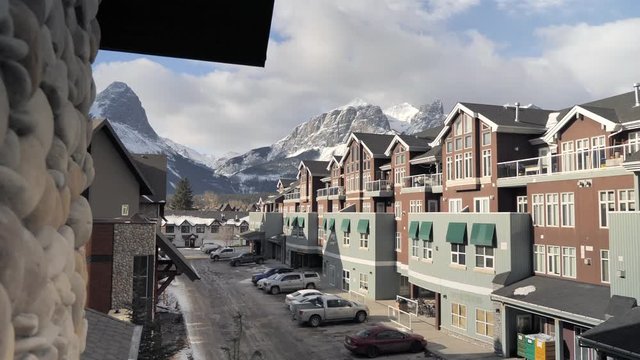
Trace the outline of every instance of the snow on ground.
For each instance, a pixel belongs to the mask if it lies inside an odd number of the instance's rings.
[[[198,345],[197,339],[192,339],[190,335],[189,335],[192,331],[194,324],[189,322],[189,314],[192,310],[192,307],[184,285],[180,279],[176,278],[167,288],[165,292],[168,298],[173,298],[179,305],[184,318],[191,357],[193,359],[205,359],[205,357]],[[183,358],[175,358],[182,360]]]

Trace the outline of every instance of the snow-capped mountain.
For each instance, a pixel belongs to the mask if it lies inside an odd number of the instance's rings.
[[[114,82],[97,95],[96,99],[90,110],[91,116],[107,118],[123,143],[131,153],[150,153],[167,155],[168,168],[167,173],[167,192],[172,193],[180,177],[189,177],[194,193],[199,193],[210,190],[225,193],[232,193],[238,190],[227,177],[217,175],[213,169],[217,165],[217,161],[226,161],[226,159],[217,159],[209,155],[202,154],[190,148],[165,138],[159,137],[149,123],[144,109],[137,95],[124,82]]]

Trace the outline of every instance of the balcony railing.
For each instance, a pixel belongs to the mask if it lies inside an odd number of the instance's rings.
[[[284,200],[290,200],[299,199],[300,197],[300,193],[298,192],[295,192],[291,193],[285,194],[285,196]]]
[[[586,149],[532,158],[503,162],[497,164],[498,178],[509,178],[539,175],[547,175],[591,170],[615,167],[621,166],[629,152],[630,148],[626,145],[618,145],[607,147],[594,147]]]
[[[436,173],[434,174],[424,174],[409,176],[403,178],[403,188],[418,188],[438,186],[442,186],[442,173]]]
[[[365,183],[365,191],[389,191],[393,190],[393,184],[391,181],[387,180],[377,180],[375,181],[370,181]]]
[[[317,197],[334,196],[343,196],[345,195],[343,186],[334,186],[336,187],[332,187],[320,189],[317,190]]]

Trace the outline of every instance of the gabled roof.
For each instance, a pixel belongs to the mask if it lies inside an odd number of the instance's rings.
[[[425,151],[429,149],[429,140],[410,135],[395,135],[392,140],[389,144],[384,153],[386,156],[390,156],[394,146],[398,143],[401,143],[405,147],[407,151]]]
[[[166,202],[166,191],[167,169],[167,157],[163,154],[133,154],[132,157],[138,168],[140,170],[151,187],[153,194],[148,197],[156,203]]]
[[[444,125],[440,125],[442,126],[438,126],[426,129],[420,132],[413,134],[413,136],[426,139],[430,141],[431,141],[437,137],[440,132],[444,127]]]
[[[323,177],[328,175],[327,167],[329,163],[329,161],[306,160],[302,160],[298,167],[299,171],[303,166],[307,169],[312,176],[321,176]]]
[[[295,179],[281,178],[278,180],[277,187],[281,187],[285,188],[289,186],[294,182],[297,180]]]
[[[333,155],[329,161],[328,162],[326,170],[329,171],[331,170],[331,167],[333,163],[337,164],[340,168],[341,164],[341,162],[344,156],[338,155]]]
[[[341,167],[350,151],[350,144],[354,141],[358,141],[367,152],[374,158],[382,158],[389,157],[384,153],[390,142],[391,142],[395,135],[384,134],[362,133],[355,132],[350,135],[346,145],[347,145],[347,149],[340,162]]]
[[[115,131],[107,120],[103,118],[104,119],[92,119],[92,137],[100,131],[104,129],[105,133],[114,145],[117,151],[125,162],[140,185],[140,195],[154,195],[148,182],[145,178],[143,174],[134,161],[131,155],[117,135]]]
[[[438,162],[441,160],[442,150],[442,145],[437,145],[432,148],[426,152],[417,156],[411,158],[409,161],[411,164],[432,163]]]
[[[133,354],[137,356],[142,330],[142,326],[137,326],[133,324],[116,319],[110,316],[92,309],[86,308],[85,313],[88,325],[86,340],[86,347],[80,358],[82,360],[110,360],[131,359]]]

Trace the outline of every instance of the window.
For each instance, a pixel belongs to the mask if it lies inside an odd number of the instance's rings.
[[[204,233],[205,231],[205,226],[203,225],[196,225],[196,233]]]
[[[554,275],[560,275],[560,246],[547,246],[547,262],[548,266],[547,273]]]
[[[174,225],[166,225],[165,229],[165,233],[174,233],[175,229]]]
[[[608,213],[611,211],[615,211],[615,191],[611,190],[604,191],[599,191],[599,224],[601,228],[608,228]]]
[[[400,201],[396,201],[394,210],[395,216],[396,219],[400,219],[402,216],[402,210],[401,203]]]
[[[467,134],[472,132],[473,119],[469,116],[465,114],[463,118],[464,122],[464,133]]]
[[[152,287],[153,283],[149,281],[150,265],[154,264],[150,260],[151,256],[134,256],[133,261],[133,287],[134,299],[143,301],[143,304],[148,297],[152,295],[153,288]]]
[[[394,171],[394,180],[395,184],[401,184],[405,175],[405,169],[403,168],[396,168]]]
[[[433,260],[433,244],[431,241],[423,240],[423,258],[429,260]]]
[[[606,163],[606,158],[606,149],[605,151],[606,144],[604,135],[600,136],[594,137],[591,138],[592,147],[591,149],[592,155],[592,168],[599,168]]]
[[[460,199],[449,199],[449,212],[452,213],[456,213],[461,212],[462,208],[462,200]]]
[[[464,148],[467,149],[471,148],[472,146],[472,139],[471,135],[466,135],[464,138]]]
[[[533,226],[544,226],[544,194],[533,194],[532,197],[533,209],[532,207]]]
[[[350,246],[350,233],[348,232],[344,232],[343,235],[343,245],[346,246]]]
[[[546,218],[547,226],[557,227],[559,222],[558,201],[558,193],[553,193],[551,194],[546,194],[546,212],[547,216]]]
[[[412,213],[419,213],[423,212],[423,201],[421,200],[410,200],[410,207],[409,212]]]
[[[451,261],[453,264],[464,265],[466,264],[466,260],[465,245],[459,244],[451,244]]]
[[[576,277],[576,248],[572,247],[562,247],[562,276],[574,278]]]
[[[468,152],[464,154],[464,177],[467,178],[473,177],[473,168],[472,153]]]
[[[601,282],[605,283],[609,283],[610,281],[609,255],[609,250],[600,250],[600,255],[601,277]]]
[[[455,157],[455,179],[461,179],[463,174],[463,167],[462,158],[462,154],[456,154]]]
[[[410,240],[412,241],[412,246],[411,255],[414,257],[418,257],[419,255],[419,249],[418,251],[419,245],[419,240],[414,238],[414,239]]]
[[[461,135],[462,133],[462,120],[460,117],[454,124],[454,132],[456,136]]]
[[[575,155],[573,151],[573,141],[561,142],[561,155],[562,167],[563,171],[571,171],[575,170]]]
[[[452,160],[451,156],[447,156],[449,157],[446,157],[446,174],[447,180],[452,180]]]
[[[628,152],[631,153],[635,152],[640,151],[640,132],[632,132],[628,134]]]
[[[562,216],[561,223],[563,227],[575,227],[575,212],[574,193],[562,193],[561,198]]]
[[[489,337],[493,338],[494,332],[494,315],[493,311],[490,311],[476,308],[476,333],[480,335]]]
[[[455,141],[455,150],[457,151],[462,150],[462,138],[456,138]]]
[[[129,214],[129,205],[127,204],[122,204],[121,207],[121,216],[128,216]]]
[[[365,202],[363,203],[363,207],[362,211],[366,213],[367,212],[371,212],[371,204],[369,202]]]
[[[545,271],[545,246],[543,245],[534,245],[534,270],[535,272],[544,273]]]
[[[188,225],[184,225],[182,226],[181,227],[181,233],[189,233],[190,231],[190,226]]]
[[[588,168],[588,163],[589,143],[589,139],[580,139],[575,142],[576,146],[576,150],[575,154],[576,160],[576,170],[584,170]]]
[[[466,329],[466,316],[467,318],[466,310],[466,306],[461,304],[451,303],[451,317],[452,315],[451,322],[452,326],[457,328]]]
[[[369,234],[367,233],[360,233],[360,248],[363,248],[368,249],[368,242]]]
[[[481,213],[486,213],[490,212],[490,204],[489,200],[491,200],[487,197],[484,197],[480,198],[474,198],[474,212]]]
[[[360,273],[359,276],[359,289],[364,291],[367,292],[368,292],[368,275],[363,273]]]
[[[494,248],[486,246],[476,246],[476,268],[494,269]]]
[[[486,146],[491,144],[491,132],[487,131],[482,133],[482,146]]]
[[[401,234],[400,232],[396,232],[395,235],[395,250],[398,252],[402,251],[401,250]]]
[[[526,195],[524,196],[517,196],[517,212],[520,213],[527,213],[528,211],[528,200]]]
[[[626,190],[618,190],[618,205],[619,203],[618,211],[635,211],[635,193],[633,189]]]
[[[219,227],[221,227],[217,224],[212,224],[210,229],[211,233],[218,233],[219,231]]]
[[[349,291],[350,283],[350,271],[348,270],[343,270],[342,273],[342,290],[347,291]]]
[[[395,164],[397,165],[401,165],[405,164],[405,154],[396,154],[395,157]]]
[[[428,200],[427,205],[428,203],[428,212],[438,212],[438,201],[436,200]]]
[[[484,150],[482,151],[483,165],[483,176],[487,177],[491,176],[491,171],[492,167],[491,160],[491,150]]]
[[[453,144],[451,140],[450,140],[446,142],[446,153],[451,153],[453,150]]]

